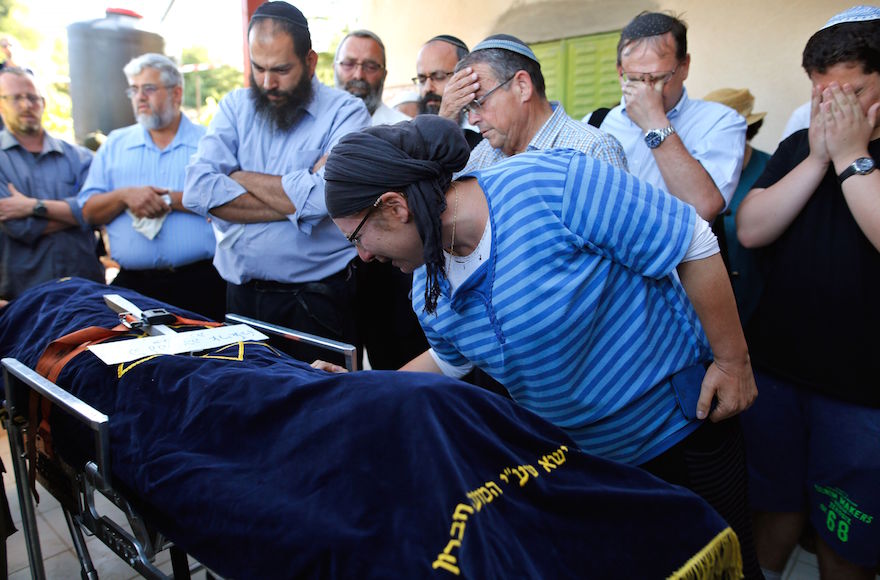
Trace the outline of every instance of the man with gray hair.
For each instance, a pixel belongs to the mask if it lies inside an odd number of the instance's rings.
[[[98,151],[78,200],[84,216],[91,224],[106,225],[111,256],[121,267],[114,284],[133,289],[152,297],[218,319],[225,313],[225,285],[212,264],[215,242],[212,228],[205,218],[191,213],[181,205],[186,166],[205,130],[189,121],[180,111],[183,94],[183,77],[172,60],[160,54],[148,53],[132,59],[123,69],[129,83],[126,93],[131,100],[137,124],[113,131]]]
[[[477,126],[485,138],[473,150],[463,173],[489,167],[515,154],[529,150],[559,148],[575,149],[624,170],[628,168],[623,148],[615,138],[595,128],[571,119],[566,113],[561,103],[549,101],[546,96],[544,78],[536,55],[526,44],[517,38],[506,34],[497,34],[489,37],[477,44],[472,51],[457,64],[452,83],[458,85],[472,81],[479,87],[463,108],[467,112],[469,122]]]
[[[465,98],[455,100],[467,115],[468,121],[477,127],[484,136],[472,151],[467,164],[459,175],[490,167],[513,155],[529,150],[568,148],[580,151],[623,170],[627,169],[623,148],[614,138],[594,128],[573,120],[568,116],[560,103],[548,101],[545,91],[545,81],[536,55],[523,41],[511,35],[497,34],[488,37],[476,45],[472,51],[458,62],[444,93],[444,105],[450,95],[462,95],[468,86],[476,88]],[[503,394],[507,391],[477,367],[464,379],[474,384]]]
[[[336,88],[346,91],[362,100],[370,113],[373,125],[390,124],[410,119],[406,115],[389,107],[383,103],[382,98],[385,80],[387,76],[385,47],[380,38],[373,32],[366,30],[356,30],[345,36],[338,46],[334,61],[334,77]]]

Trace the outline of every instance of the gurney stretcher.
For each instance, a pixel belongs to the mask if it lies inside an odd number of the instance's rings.
[[[69,413],[94,432],[94,460],[87,462],[80,471],[58,457],[47,457],[41,450],[36,457],[36,481],[60,503],[82,570],[82,578],[98,578],[86,546],[82,529],[95,536],[146,578],[168,578],[152,564],[158,551],[168,548],[173,550],[172,561],[175,571],[174,577],[181,577],[179,568],[181,559],[176,548],[168,544],[160,534],[152,532],[125,498],[113,489],[108,468],[109,460],[108,417],[47,380],[15,359],[7,358],[2,361],[4,375],[6,416],[3,422],[8,434],[30,570],[32,578],[43,579],[45,574],[33,499],[28,483],[28,465],[24,441],[33,431],[23,413],[28,409],[29,394],[33,392],[50,401],[58,409]],[[123,524],[98,513],[95,501],[95,491],[100,493],[125,513],[131,534]]]
[[[711,578],[736,578],[741,570],[738,540],[723,520],[700,498],[637,469],[581,453],[564,432],[508,400],[449,378],[431,374],[375,371],[331,375],[289,358],[262,341],[247,340],[193,354],[149,354],[131,362],[106,366],[93,350],[74,355],[51,381],[32,370],[59,339],[88,327],[109,328],[118,321],[100,299],[107,287],[75,278],[38,286],[0,310],[0,349],[6,382],[7,425],[34,578],[43,577],[27,471],[33,465],[42,484],[61,501],[79,553],[84,530],[95,535],[146,578],[165,578],[152,559],[159,550],[171,549],[174,577],[188,576],[187,554],[218,576],[234,578]],[[29,459],[24,447],[42,424],[32,419],[31,391],[50,399],[54,454]],[[94,507],[96,492],[119,506],[127,521],[114,521]],[[135,339],[132,331],[113,343],[134,351],[166,335]],[[122,296],[142,307],[174,308],[121,289]],[[84,549],[83,577],[97,577]]]
[[[81,568],[82,578],[98,579],[85,541],[83,530],[97,538],[145,578],[165,579],[170,577],[154,565],[157,553],[166,549],[170,550],[173,578],[191,578],[187,554],[148,525],[125,496],[113,487],[110,466],[109,417],[56,385],[14,358],[3,358],[4,396],[3,426],[7,430],[31,576],[40,580],[45,576],[33,497],[28,486],[28,461],[36,462],[33,468],[36,481],[60,503]],[[40,446],[30,457],[23,442],[36,431],[27,420],[29,405],[37,401],[37,396],[59,410],[68,414],[93,433],[93,446],[90,458],[80,470]],[[235,314],[227,314],[226,323],[248,325],[282,338],[307,344],[343,355],[348,372],[357,370],[356,348],[352,345],[317,336]],[[175,331],[165,324],[175,321],[175,316],[162,309],[143,311],[119,295],[104,295],[107,306],[119,313],[121,324],[153,336],[172,335]],[[127,526],[98,511],[95,493],[100,493],[124,514]]]

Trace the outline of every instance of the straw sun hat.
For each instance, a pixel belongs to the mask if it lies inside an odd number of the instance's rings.
[[[711,92],[705,95],[704,100],[717,102],[725,105],[735,110],[745,118],[749,126],[764,118],[767,112],[753,113],[752,111],[755,99],[748,89],[721,88]]]

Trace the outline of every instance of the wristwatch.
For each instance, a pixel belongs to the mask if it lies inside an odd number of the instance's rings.
[[[660,146],[665,139],[676,132],[673,126],[670,125],[662,129],[652,129],[646,132],[644,137],[646,145],[651,149],[654,149]]]
[[[45,218],[48,212],[47,208],[42,200],[38,200],[32,210],[32,216],[41,218]]]
[[[856,159],[854,162],[838,175],[838,183],[841,184],[848,178],[854,175],[865,175],[875,170],[876,165],[873,159],[869,157],[862,157]]]

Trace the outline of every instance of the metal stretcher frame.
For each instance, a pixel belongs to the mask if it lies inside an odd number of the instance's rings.
[[[109,417],[40,375],[14,358],[3,358],[2,363],[5,394],[3,426],[7,429],[31,575],[36,580],[45,580],[45,576],[33,497],[30,492],[25,437],[34,435],[38,426],[28,424],[28,408],[31,392],[36,393],[52,402],[53,406],[75,418],[93,433],[92,459],[79,468],[69,465],[56,455],[50,458],[38,451],[36,470],[37,481],[60,503],[81,565],[82,578],[98,579],[83,537],[83,529],[97,538],[145,578],[164,579],[170,578],[153,564],[156,554],[166,548],[170,550],[173,578],[190,578],[190,571],[186,554],[157,531],[150,528],[124,495],[113,487],[110,466]],[[234,314],[227,314],[226,323],[243,324],[288,339],[323,348],[344,356],[346,370],[357,371],[356,347],[351,345]],[[105,515],[99,514],[95,504],[95,491],[103,495],[123,512],[131,529],[131,533],[120,523]]]

